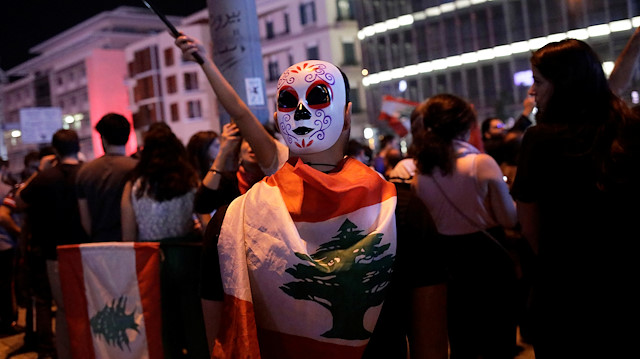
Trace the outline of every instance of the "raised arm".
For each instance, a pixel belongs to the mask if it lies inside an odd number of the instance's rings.
[[[609,77],[609,84],[612,91],[618,95],[628,87],[633,74],[634,69],[640,56],[640,27],[638,27],[627,43],[625,47],[616,60],[615,65]]]
[[[202,56],[205,61],[201,66],[217,97],[224,108],[235,121],[242,134],[243,138],[247,140],[255,152],[260,165],[265,168],[269,168],[273,163],[276,157],[276,146],[275,141],[264,128],[233,88],[224,77],[211,59]],[[194,39],[184,35],[176,38],[175,44],[182,50],[185,59],[195,61],[192,54],[196,52],[204,55],[203,47]]]
[[[212,190],[217,190],[219,189],[221,177],[224,172],[235,172],[238,168],[237,157],[241,140],[239,129],[236,124],[231,123],[224,125],[220,139],[220,149],[209,171],[202,181],[202,185],[203,185]]]

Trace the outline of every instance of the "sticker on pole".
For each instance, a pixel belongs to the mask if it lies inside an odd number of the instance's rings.
[[[246,97],[248,106],[260,106],[265,105],[264,93],[262,83],[262,79],[258,77],[251,78],[245,78]]]

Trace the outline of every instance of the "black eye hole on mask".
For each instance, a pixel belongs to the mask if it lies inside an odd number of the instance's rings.
[[[294,111],[297,106],[298,102],[298,97],[296,91],[291,87],[286,87],[281,89],[278,95],[278,107],[279,111],[286,112]]]
[[[326,83],[322,82],[317,82],[312,84],[307,92],[306,99],[308,104],[310,108],[315,109],[324,108],[330,105],[331,101],[331,91],[329,87]]]

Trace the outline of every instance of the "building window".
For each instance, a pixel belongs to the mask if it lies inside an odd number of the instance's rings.
[[[172,103],[170,106],[171,123],[172,122],[179,122],[180,118],[179,117],[179,111],[178,104],[176,103]]]
[[[507,5],[509,13],[507,15],[507,19],[510,19],[509,23],[511,27],[511,32],[512,38],[509,40],[513,42],[521,41],[526,39],[524,21],[524,16],[522,10],[522,5],[519,1],[517,2],[508,2]]]
[[[389,51],[391,56],[391,67],[394,68],[401,67],[401,58],[402,52],[400,46],[403,46],[400,42],[399,33],[392,33],[390,37],[390,45],[391,51]]]
[[[388,48],[387,43],[385,38],[381,36],[377,39],[377,43],[376,52],[373,58],[377,58],[380,66],[379,70],[388,70],[389,68],[387,62]]]
[[[277,61],[269,61],[268,67],[269,81],[277,81],[280,75],[278,63]]]
[[[308,3],[304,3],[300,4],[300,12],[301,24],[304,25],[311,24],[316,22],[316,18],[315,3],[313,2],[306,2]]]
[[[168,67],[173,65],[174,64],[174,60],[173,47],[172,49],[171,47],[164,50],[164,56],[165,66],[167,66]]]
[[[357,64],[355,51],[355,44],[352,42],[343,42],[342,45],[344,57],[344,60],[343,65],[355,65]]]
[[[484,92],[484,96],[485,106],[495,106],[497,96],[493,65],[487,65],[481,67],[482,79],[482,91]]]
[[[284,33],[286,34],[290,33],[290,22],[289,15],[288,13],[284,13]]]
[[[140,79],[136,82],[136,86],[134,88],[134,100],[137,101],[153,97],[154,95],[153,79],[151,76],[147,76],[147,77]]]
[[[479,103],[478,99],[479,95],[479,91],[478,72],[474,67],[470,69],[466,70],[466,75],[468,95],[467,97],[470,103]]]
[[[492,7],[492,18],[493,34],[495,38],[493,43],[496,45],[502,45],[508,43],[507,36],[507,29],[506,20],[502,6],[497,7]]]
[[[167,93],[172,94],[177,92],[177,80],[175,75],[171,75],[166,78],[166,81]]]
[[[446,56],[452,56],[457,54],[460,52],[458,48],[457,33],[458,25],[455,18],[444,19],[445,36],[446,48]]]
[[[189,101],[187,102],[188,114],[188,118],[192,119],[196,118],[200,118],[202,117],[201,110],[201,104],[199,100],[194,100],[196,101]]]
[[[307,56],[306,56],[308,60],[319,60],[319,51],[317,45],[313,46],[311,46],[306,49]]]
[[[288,60],[289,66],[292,66],[294,63],[294,59],[292,54],[288,54]]]
[[[349,94],[350,100],[352,104],[352,113],[360,113],[362,110],[359,99],[359,95],[358,90],[357,88],[350,88]]]
[[[197,72],[188,72],[183,74],[185,75],[184,76],[185,90],[189,91],[190,90],[197,90],[198,88]]]
[[[151,70],[152,66],[151,55],[151,48],[147,48],[142,50],[134,52],[134,60],[132,65],[130,69],[131,75],[132,76],[146,71]]]
[[[274,29],[274,25],[272,21],[267,21],[266,24],[266,37],[267,39],[271,39],[275,37]]]
[[[337,0],[337,3],[338,21],[345,20],[349,20],[354,19],[353,7],[353,0]]]

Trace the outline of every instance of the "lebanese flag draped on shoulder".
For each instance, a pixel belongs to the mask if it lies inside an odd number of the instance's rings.
[[[289,358],[322,359],[360,358],[375,326],[389,284],[396,251],[395,215],[396,197],[395,187],[359,161],[347,158],[340,163],[337,171],[326,174],[312,168],[296,158],[292,158],[275,174],[254,185],[245,195],[235,200],[228,208],[218,241],[218,247],[225,298],[221,330],[214,347],[213,358]]]
[[[160,299],[159,243],[119,242],[108,242],[76,245],[58,246],[59,270],[68,326],[72,358],[77,359],[111,358],[126,359],[160,359],[164,357],[162,343],[162,319]]]
[[[385,94],[382,98],[382,103],[379,118],[382,121],[387,121],[389,125],[401,138],[408,134],[408,130],[401,120],[401,118],[409,118],[414,108],[419,105],[419,103],[400,98],[393,97]]]

